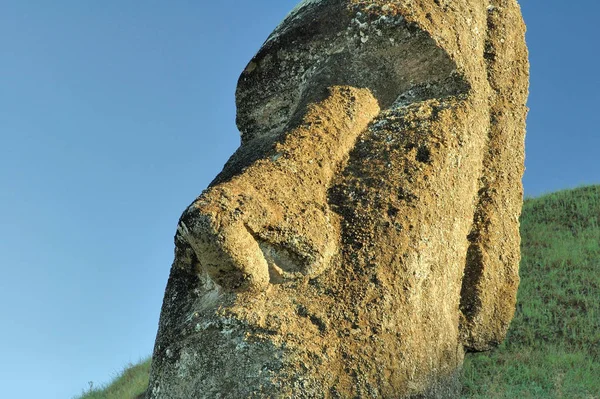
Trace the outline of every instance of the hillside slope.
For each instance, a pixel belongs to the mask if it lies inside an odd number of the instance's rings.
[[[507,340],[494,352],[468,355],[464,365],[463,380],[463,398],[600,398],[600,186],[591,186],[554,193],[525,201],[521,221],[522,243],[521,281],[517,309]],[[149,360],[127,370],[109,386],[86,393],[79,399],[121,399],[136,398],[143,390],[148,378]]]
[[[525,201],[521,223],[522,241],[521,284],[519,289],[517,311],[506,341],[494,352],[466,356],[463,379],[465,398],[600,398],[600,186],[591,186],[552,194]]]
[[[131,365],[127,367],[107,386],[93,389],[89,389],[82,394],[78,399],[139,399],[144,392],[148,384],[150,365],[150,358],[135,365]]]

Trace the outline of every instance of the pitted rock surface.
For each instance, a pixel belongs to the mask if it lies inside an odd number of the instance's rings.
[[[525,28],[516,0],[371,0],[303,0],[276,29],[241,74],[236,96],[242,144],[208,188],[182,214],[175,237],[176,253],[165,295],[154,353],[147,399],[214,398],[451,398],[459,395],[458,379],[465,351],[488,350],[503,341],[514,312],[518,284],[519,238],[528,72],[528,57],[524,37]]]

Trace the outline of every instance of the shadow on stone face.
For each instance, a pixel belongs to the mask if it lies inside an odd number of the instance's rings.
[[[469,0],[449,4],[436,0],[393,1],[305,0],[277,27],[240,77],[236,96],[242,144],[221,173],[181,216],[176,237],[176,253],[163,305],[151,372],[148,398],[334,397],[445,398],[458,394],[457,378],[465,350],[487,350],[502,340],[513,314],[518,278],[519,245],[518,220],[522,198],[523,143],[528,71],[523,25],[516,1],[494,0],[489,5]]]

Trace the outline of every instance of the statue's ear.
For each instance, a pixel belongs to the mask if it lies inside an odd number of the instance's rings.
[[[518,270],[520,255],[519,217],[522,204],[522,177],[524,170],[524,128],[527,111],[526,104],[528,92],[529,66],[524,34],[524,23],[517,7],[498,7],[500,1],[494,0],[487,10],[488,28],[484,57],[486,63],[488,80],[493,93],[490,103],[490,127],[488,149],[484,159],[477,206],[471,231],[461,293],[461,332],[464,347],[472,351],[489,350],[503,340],[513,317],[519,280]]]

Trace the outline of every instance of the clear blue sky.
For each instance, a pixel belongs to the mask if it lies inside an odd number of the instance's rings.
[[[0,25],[0,277],[0,340],[3,344],[0,378],[0,398],[71,398],[87,386],[87,382],[105,383],[125,365],[151,353],[164,289],[173,255],[173,236],[180,213],[208,184],[240,142],[235,125],[234,89],[240,72],[275,26],[295,4],[296,0],[157,1],[1,0]],[[532,74],[527,150],[526,195],[533,195],[584,184],[600,183],[600,125],[599,30],[597,21],[600,5],[596,0],[562,1],[521,0],[528,27]]]

